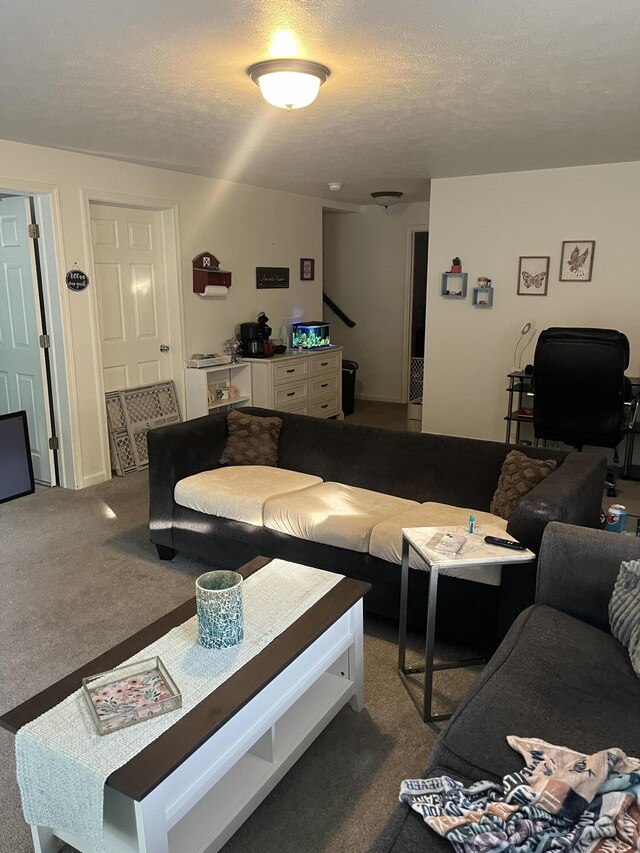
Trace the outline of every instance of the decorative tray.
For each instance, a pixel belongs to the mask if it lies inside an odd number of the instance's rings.
[[[104,735],[176,709],[182,707],[182,697],[176,685],[158,656],[147,660],[138,661],[101,673],[83,679],[83,692],[87,701],[98,734]]]

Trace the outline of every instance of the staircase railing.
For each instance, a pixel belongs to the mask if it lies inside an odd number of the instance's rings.
[[[336,304],[326,293],[323,293],[323,301],[346,325],[350,328],[356,327],[356,322],[350,319]]]

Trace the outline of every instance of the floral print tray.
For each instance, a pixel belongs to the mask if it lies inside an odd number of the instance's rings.
[[[83,691],[88,703],[98,734],[103,735],[123,728],[181,707],[182,697],[175,684],[159,657],[138,661],[83,679]]]

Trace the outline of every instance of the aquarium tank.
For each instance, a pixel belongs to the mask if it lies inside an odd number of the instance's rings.
[[[325,347],[330,345],[330,337],[329,324],[324,322],[312,322],[302,323],[292,323],[292,348],[296,349],[300,348],[304,349],[308,349],[320,347]]]

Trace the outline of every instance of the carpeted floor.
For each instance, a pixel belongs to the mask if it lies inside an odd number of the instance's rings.
[[[0,714],[20,703],[193,595],[195,577],[215,566],[215,553],[210,564],[178,555],[172,563],[159,561],[147,537],[147,476],[141,472],[79,492],[40,489],[33,495],[0,506],[0,614]],[[396,804],[400,780],[421,773],[440,726],[423,724],[396,675],[396,629],[391,623],[365,618],[365,709],[360,715],[345,707],[283,780],[224,848],[225,853],[338,853],[366,851]],[[23,821],[15,775],[13,736],[0,730],[0,853],[25,853],[32,850],[30,834]],[[474,671],[455,670],[437,675],[436,698],[442,708],[456,703],[473,684]],[[423,638],[412,637],[413,646],[419,654]]]

